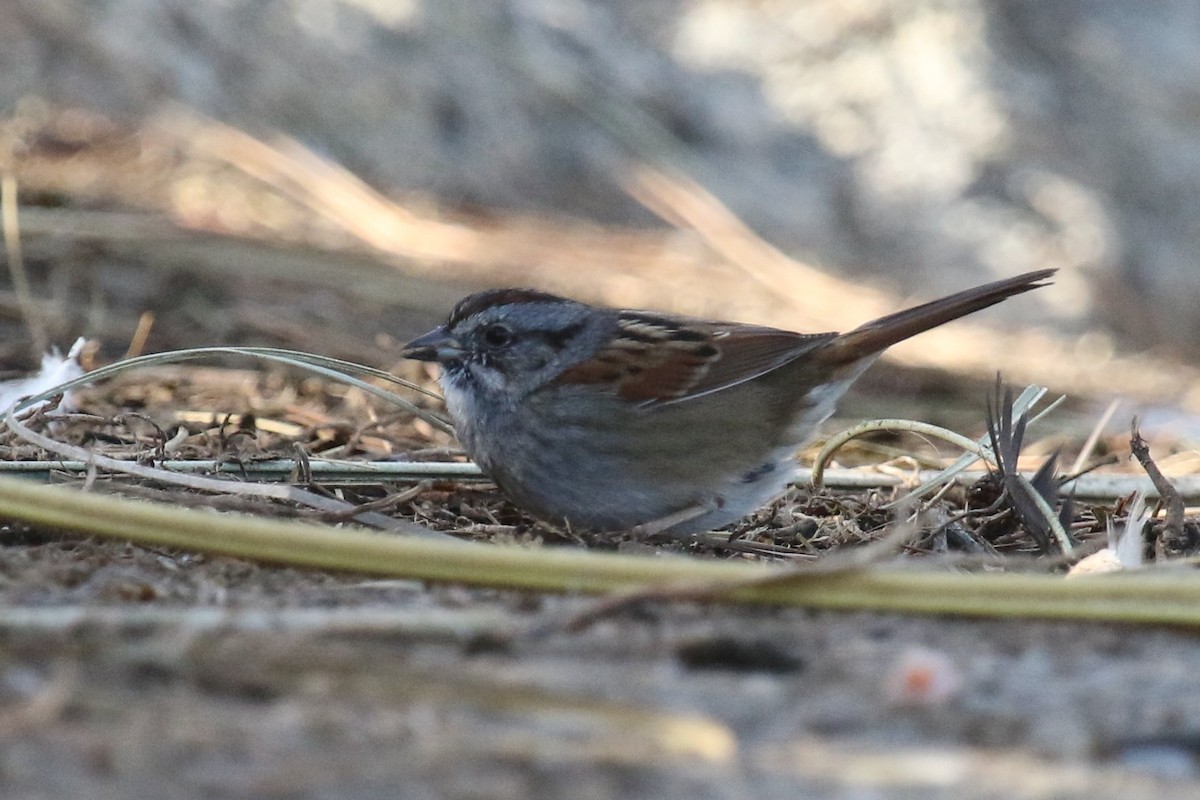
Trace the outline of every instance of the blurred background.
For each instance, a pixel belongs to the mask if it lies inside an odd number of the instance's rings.
[[[29,292],[4,291],[0,355],[8,369],[30,362],[45,343],[95,336],[109,359],[125,351],[223,343],[272,343],[387,364],[405,338],[436,320],[465,291],[489,285],[526,284],[596,301],[751,321],[810,331],[844,329],[902,305],[1029,269],[1058,267],[1056,285],[896,349],[898,361],[987,379],[997,371],[1090,398],[1119,392],[1146,404],[1200,410],[1200,268],[1200,7],[1193,3],[822,0],[496,0],[9,0],[0,19],[0,163],[21,212],[5,217],[6,258],[11,264],[18,231]]]

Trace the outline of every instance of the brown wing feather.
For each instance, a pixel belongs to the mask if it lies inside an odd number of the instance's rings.
[[[618,337],[591,359],[571,367],[559,376],[558,381],[568,383],[617,383],[620,397],[648,406],[685,401],[746,382],[791,361],[800,355],[833,338],[834,334],[805,335],[771,328],[728,323],[717,323],[622,311]]]
[[[719,352],[707,362],[705,371],[697,377],[684,393],[674,397],[656,398],[659,403],[689,400],[741,384],[781,367],[833,339],[835,334],[802,334],[771,328],[742,325],[728,325],[715,329],[712,341]]]

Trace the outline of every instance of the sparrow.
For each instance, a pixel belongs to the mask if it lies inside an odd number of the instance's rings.
[[[537,516],[591,531],[634,531],[684,536],[732,524],[781,495],[795,474],[794,453],[816,433],[847,389],[890,345],[1044,285],[1056,271],[1049,268],[975,287],[871,321],[847,333],[800,333],[763,326],[597,306],[530,289],[495,289],[470,295],[457,303],[444,324],[408,343],[401,355],[440,365],[439,381],[459,438],[467,453],[517,506]]]

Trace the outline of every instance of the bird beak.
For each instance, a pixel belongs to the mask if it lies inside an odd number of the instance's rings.
[[[454,359],[462,355],[463,349],[460,344],[443,325],[409,342],[400,353],[401,357],[424,361],[441,362]]]

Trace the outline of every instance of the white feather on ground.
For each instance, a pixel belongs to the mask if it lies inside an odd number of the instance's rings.
[[[43,355],[41,367],[37,373],[29,376],[0,382],[0,409],[6,410],[23,398],[38,394],[84,374],[84,371],[78,360],[87,341],[79,337],[64,357],[56,348]],[[69,391],[60,406],[63,410],[71,408]]]
[[[1126,523],[1119,530],[1110,517],[1107,522],[1108,546],[1105,548],[1082,559],[1069,570],[1066,577],[1076,577],[1139,568],[1143,566],[1143,549],[1142,532],[1150,517],[1145,501],[1146,497],[1144,493],[1139,492],[1129,505]]]

